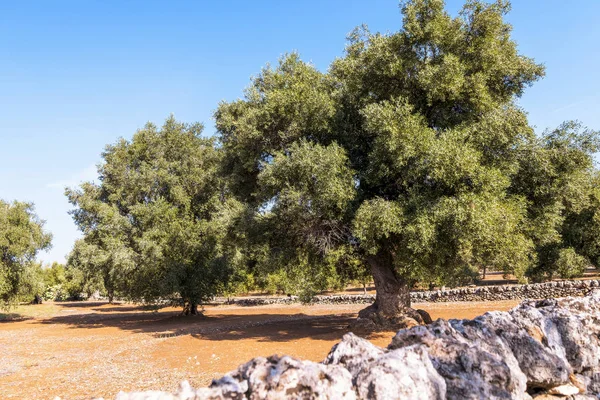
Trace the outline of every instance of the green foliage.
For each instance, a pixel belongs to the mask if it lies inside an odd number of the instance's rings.
[[[108,281],[110,277],[103,274],[107,266],[105,255],[98,246],[92,245],[86,242],[85,239],[79,239],[75,242],[67,260],[67,267],[71,272],[73,276],[73,287],[78,287],[79,293],[84,293],[86,298],[88,298],[97,292],[102,294],[106,294],[106,290],[103,282],[105,277]]]
[[[59,301],[64,301],[68,300],[68,294],[64,289],[62,285],[55,285],[51,286],[47,286],[41,297],[45,300]]]
[[[50,286],[61,285],[67,282],[65,266],[57,262],[53,262],[49,268],[43,270],[44,274],[44,279],[47,285]]]
[[[16,202],[10,203],[0,200],[0,307],[6,307],[15,302],[27,297],[29,301],[40,291],[40,282],[39,265],[35,264],[35,257],[40,250],[48,249],[51,245],[52,236],[43,229],[44,222],[38,218],[34,211],[34,207],[31,203]]]
[[[560,249],[560,251],[556,263],[556,271],[561,278],[568,279],[582,276],[589,264],[586,258],[576,253],[573,248]]]
[[[561,248],[556,245],[551,245],[543,247],[539,254],[538,262],[528,271],[528,277],[534,281],[538,281],[550,280],[557,277],[565,279],[569,279],[583,276],[585,269],[589,267],[590,263],[586,257],[578,253],[571,247],[565,248]]]
[[[443,0],[414,0],[403,2],[403,30],[388,35],[373,34],[363,27],[351,33],[345,56],[335,60],[327,74],[302,61],[296,53],[283,57],[276,68],[266,68],[250,85],[243,100],[220,104],[215,116],[225,161],[223,171],[231,182],[234,195],[247,204],[245,240],[266,244],[270,260],[286,255],[286,263],[305,258],[297,269],[309,272],[344,254],[356,260],[357,270],[367,271],[366,263],[385,263],[408,284],[419,281],[447,284],[463,282],[484,267],[514,273],[521,277],[537,263],[538,236],[544,234],[530,211],[539,206],[522,181],[525,177],[529,157],[542,151],[523,111],[514,103],[525,88],[543,76],[545,68],[517,52],[517,45],[510,37],[511,27],[503,20],[510,7],[507,2],[468,1],[456,19],[445,12]],[[547,138],[555,147],[578,142],[577,148],[592,149],[593,133],[554,134]],[[279,271],[280,263],[270,262],[273,271]],[[533,190],[546,190],[534,182]]]
[[[306,303],[310,303],[315,295],[323,291],[341,286],[334,264],[320,263],[312,264],[307,257],[301,255],[296,259],[288,259],[280,264],[279,268],[273,271],[271,267],[269,272],[266,272],[266,278],[262,288],[267,292],[273,294],[278,293],[294,295],[298,296],[301,302]]]
[[[268,162],[276,151],[285,151],[290,144],[306,136],[309,131],[311,138],[326,138],[331,128],[329,122],[335,111],[333,99],[329,96],[330,86],[327,76],[321,73],[312,66],[301,61],[296,53],[283,57],[276,69],[266,66],[245,91],[245,99],[229,103],[221,103],[216,113],[216,122],[220,135],[221,144],[225,150],[222,169],[230,179],[230,184],[236,195],[242,200],[256,204],[257,178],[264,162]]]
[[[43,295],[46,286],[44,278],[44,272],[42,269],[41,263],[35,262],[30,262],[25,267],[23,271],[23,275],[19,286],[18,293],[15,299],[18,302],[23,302],[28,303],[35,299],[35,295]]]
[[[404,212],[398,202],[388,201],[380,198],[376,198],[362,203],[356,214],[354,221],[354,232],[357,238],[361,242],[361,246],[367,254],[376,254],[392,236],[401,234],[404,227]]]
[[[357,285],[362,285],[365,290],[367,285],[372,282],[372,278],[370,268],[365,263],[361,255],[355,246],[347,245],[341,245],[327,252],[324,260],[325,264],[331,267],[328,277],[328,289],[343,290],[348,284]]]
[[[326,147],[301,140],[292,144],[285,153],[275,152],[270,163],[265,163],[258,177],[259,197],[265,206],[261,216],[261,223],[268,226],[270,231],[279,237],[285,236],[289,241],[286,248],[299,248],[304,247],[306,251],[322,252],[332,248],[336,241],[348,234],[344,224],[348,208],[355,195],[355,188],[352,172],[349,168],[344,150],[335,144]]]
[[[99,166],[100,184],[85,183],[77,190],[67,190],[67,196],[76,208],[72,214],[85,237],[72,254],[72,263],[76,263],[91,276],[101,276],[110,299],[117,295],[139,301],[150,302],[169,299],[174,303],[184,303],[194,307],[210,299],[227,278],[226,256],[221,240],[227,229],[229,206],[217,173],[221,157],[212,140],[201,137],[203,127],[199,124],[189,125],[179,123],[171,116],[160,130],[150,123],[136,133],[130,142],[122,139],[114,145],[107,146],[103,154],[104,162]]]
[[[511,190],[525,197],[528,217],[527,226],[528,233],[536,247],[537,261],[527,273],[534,280],[550,279],[557,274],[567,276],[575,276],[580,272],[584,257],[586,263],[598,266],[598,209],[598,173],[594,165],[594,155],[600,148],[600,137],[598,132],[586,129],[576,122],[566,122],[555,130],[547,131],[539,138],[534,138],[524,147],[519,159],[519,169],[513,179]],[[567,272],[565,260],[572,261],[572,273]]]
[[[43,281],[43,291],[39,292],[44,300],[62,301],[71,300],[81,300],[85,290],[84,279],[83,272],[69,264],[66,266],[55,262],[48,268],[41,270]]]

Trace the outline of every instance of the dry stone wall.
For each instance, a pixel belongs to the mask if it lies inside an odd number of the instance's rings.
[[[234,399],[239,400],[272,399],[508,399],[600,399],[600,289],[585,296],[524,302],[509,312],[490,312],[471,320],[438,320],[432,323],[398,331],[387,348],[381,348],[351,333],[346,334],[321,364],[285,356],[257,357],[212,383],[210,387],[194,390],[185,382],[176,394],[154,392],[119,394],[117,400],[160,399],[198,400]]]
[[[538,299],[555,298],[574,296],[581,296],[590,291],[591,289],[600,287],[600,280],[577,280],[567,281],[555,281],[543,283],[520,285],[506,285],[474,287],[436,291],[417,292],[411,293],[411,300],[414,302],[445,302],[468,301],[485,301]]]
[[[506,285],[474,287],[446,290],[415,292],[410,293],[412,302],[442,302],[477,301],[519,300],[553,298],[572,296],[582,296],[591,289],[600,287],[600,280],[574,280],[572,281],[556,281],[544,283],[521,285]],[[313,303],[318,304],[371,304],[375,299],[374,295],[326,295],[314,297]],[[289,304],[298,303],[299,299],[295,296],[287,297],[268,297],[248,298],[236,300],[235,305],[250,306],[274,304]]]

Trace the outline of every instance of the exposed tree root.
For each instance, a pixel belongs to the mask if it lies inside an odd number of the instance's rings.
[[[196,315],[203,315],[201,311],[198,311],[198,305],[193,303],[187,302],[185,302],[183,308],[181,315],[180,313],[181,316]]]
[[[418,325],[430,324],[432,321],[430,316],[425,310],[409,308],[404,309],[403,312],[395,315],[390,315],[380,311],[375,303],[360,311],[357,319],[349,326],[349,330],[356,332],[391,331],[408,328]]]

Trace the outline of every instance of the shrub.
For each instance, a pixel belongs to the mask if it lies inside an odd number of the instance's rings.
[[[569,279],[582,276],[586,269],[590,264],[586,258],[576,253],[573,248],[566,248],[560,250],[558,257],[555,264],[557,274],[562,278]]]
[[[46,289],[42,297],[46,301],[50,300],[55,301],[66,301],[68,298],[68,292],[64,289],[62,284],[56,284],[58,285],[48,286]]]

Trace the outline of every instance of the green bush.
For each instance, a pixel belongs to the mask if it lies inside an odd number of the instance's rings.
[[[36,295],[41,295],[45,289],[45,283],[41,264],[32,262],[25,265],[22,273],[17,297],[17,301],[22,302],[30,302],[34,299]]]
[[[64,289],[62,284],[56,284],[58,285],[48,286],[42,296],[43,299],[47,301],[51,300],[52,301],[66,301],[68,298],[68,292]]]
[[[289,279],[288,279],[286,271],[281,269],[274,272],[267,274],[266,278],[263,283],[263,290],[270,294],[284,293],[288,293],[290,289]]]
[[[568,279],[579,277],[583,276],[584,271],[590,264],[586,258],[576,253],[573,248],[566,248],[560,250],[558,258],[556,261],[556,272],[561,278]]]
[[[43,282],[43,290],[42,298],[45,300],[61,301],[74,300],[83,300],[82,292],[84,292],[84,277],[82,271],[71,266],[65,266],[55,262],[48,268],[42,270]]]
[[[271,294],[279,293],[297,295],[302,303],[310,303],[315,295],[327,290],[340,290],[344,285],[344,281],[336,270],[336,266],[332,263],[326,263],[313,265],[308,263],[306,259],[302,258],[268,274],[263,287],[265,291]]]
[[[537,261],[532,268],[529,269],[526,274],[534,282],[539,282],[551,280],[557,276],[564,279],[570,279],[582,276],[586,268],[591,265],[588,259],[575,251],[572,247],[564,248],[560,248],[553,246],[548,246],[539,252]]]

